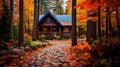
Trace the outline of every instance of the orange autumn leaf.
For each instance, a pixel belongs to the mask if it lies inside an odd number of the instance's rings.
[[[87,15],[83,15],[79,16],[78,20],[82,20],[87,19]]]
[[[87,50],[91,50],[91,47],[88,43],[84,42],[82,44],[78,44],[78,46],[81,50],[86,51]]]

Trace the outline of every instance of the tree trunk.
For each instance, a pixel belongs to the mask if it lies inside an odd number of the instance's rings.
[[[76,32],[76,8],[74,8],[76,5],[76,0],[72,0],[72,46],[77,45],[77,41]]]
[[[96,38],[96,22],[89,20],[87,22],[87,42],[91,44]]]
[[[108,16],[106,16],[106,37],[108,40]]]
[[[24,22],[23,17],[24,19],[23,12],[23,0],[19,0],[19,46],[23,43],[24,39],[24,29],[23,28]]]
[[[10,33],[12,40],[13,38],[13,4],[14,0],[10,0],[10,26],[11,24],[10,29]]]
[[[0,40],[7,41],[11,38],[10,34],[11,30],[10,32],[10,27],[11,25],[10,20],[9,7],[8,1],[2,0],[3,5],[2,3],[1,6],[2,6],[2,10],[5,14],[1,16],[0,21],[0,28],[1,26],[0,31]]]
[[[113,37],[113,32],[111,20],[110,11],[110,7],[108,7],[107,10],[108,17],[109,25],[109,35],[108,33],[109,37]]]
[[[111,20],[110,12],[108,13],[109,25],[109,37],[113,37],[113,32]]]
[[[33,37],[32,37],[34,42],[35,41],[36,41],[38,37],[38,24],[37,26],[38,22],[38,11],[37,13],[38,9],[38,0],[34,0],[34,22],[33,29],[33,33],[32,31]]]
[[[118,13],[119,15],[118,10],[118,9],[117,7],[116,13],[117,23],[118,33],[117,34],[119,38],[120,36],[120,29],[119,18]]]
[[[37,8],[37,40],[39,37],[38,32],[38,28],[39,16],[40,13],[39,12],[40,8],[39,10],[40,2],[40,0],[38,0],[37,3],[38,3]]]
[[[98,38],[101,39],[101,20],[100,22],[101,18],[100,20],[101,14],[100,16],[101,11],[100,13],[101,9],[100,4],[98,7]],[[99,0],[99,4],[100,2],[100,0]]]

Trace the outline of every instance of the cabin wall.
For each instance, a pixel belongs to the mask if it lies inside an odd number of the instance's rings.
[[[61,32],[62,35],[61,36],[66,38],[70,38],[71,36],[71,26],[66,26],[62,27],[62,34]]]
[[[68,33],[67,31],[65,31],[66,26],[64,27],[62,27],[58,26],[59,31],[55,32],[53,31],[53,27],[55,26],[41,26],[40,24],[39,29],[39,36],[44,35],[48,38],[46,39],[53,39],[55,35],[58,36],[62,36],[64,38],[70,38],[71,36],[71,26],[67,26],[69,29]],[[41,27],[48,27],[49,31],[42,31],[43,28]]]
[[[46,20],[45,20],[39,25],[42,26],[58,26],[58,24],[53,20],[51,20],[51,23],[46,22]]]
[[[70,38],[71,36],[71,32],[67,32],[69,33],[62,33],[62,37],[66,38]]]

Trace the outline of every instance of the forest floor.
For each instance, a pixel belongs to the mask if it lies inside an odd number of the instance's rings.
[[[4,64],[3,65],[2,63],[0,67],[102,67],[104,64],[104,67],[120,67],[120,62],[119,62],[120,60],[119,55],[120,57],[119,51],[120,53],[119,47],[120,49],[119,43],[120,45],[119,39],[110,40],[105,44],[109,44],[108,46],[104,45],[101,45],[101,40],[100,43],[99,41],[97,45],[93,46],[92,46],[85,41],[86,40],[77,40],[77,42],[78,42],[76,46],[71,46],[71,40],[51,40],[49,41],[49,45],[47,45],[44,47],[39,48],[34,50],[25,52],[25,54],[21,56],[17,57],[19,56],[15,55],[9,54],[2,57],[0,57],[0,60],[3,59],[2,62],[5,62]],[[115,62],[116,63],[112,64],[111,61],[107,61],[112,59],[109,58],[107,57],[111,57],[111,54],[115,56],[112,57],[115,59],[111,60]],[[101,52],[102,54],[104,51],[104,54],[102,56],[103,58],[101,58]],[[106,58],[104,58],[105,55]],[[21,55],[21,52],[20,53]],[[6,62],[5,61],[8,61]],[[1,63],[1,61],[0,62]]]
[[[49,45],[43,48],[39,48],[36,50],[34,50],[30,52],[26,52],[25,56],[21,56],[20,58],[13,59],[11,63],[10,61],[10,63],[5,65],[4,67],[90,67],[90,64],[94,62],[95,59],[90,55],[91,54],[85,51],[90,49],[90,47],[85,43],[77,43],[82,45],[80,45],[71,47],[71,40],[51,40],[49,41],[51,45]]]

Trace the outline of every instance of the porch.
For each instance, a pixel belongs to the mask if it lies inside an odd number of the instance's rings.
[[[52,39],[56,36],[61,36],[61,28],[58,26],[40,26],[38,33],[40,35],[38,36],[45,35],[46,38],[48,39]]]

